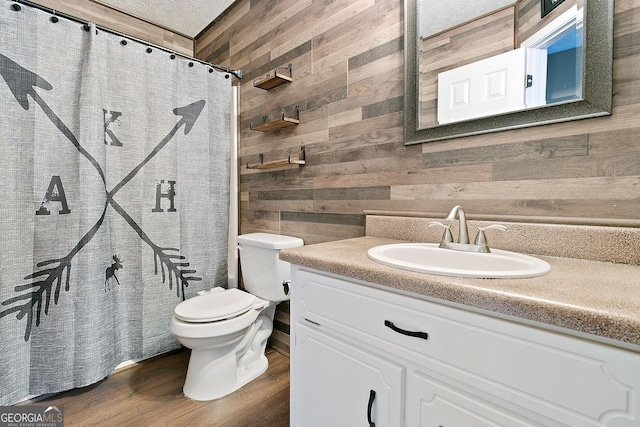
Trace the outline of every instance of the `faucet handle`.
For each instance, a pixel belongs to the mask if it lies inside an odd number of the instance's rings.
[[[499,224],[492,224],[485,227],[478,227],[478,232],[474,242],[475,245],[480,246],[486,246],[488,251],[488,246],[485,235],[484,231],[490,229],[495,229],[503,232],[507,231],[507,227],[503,225]]]
[[[445,228],[445,230],[441,240],[441,244],[444,243],[449,243],[453,242],[453,238],[450,227],[449,225],[446,225],[436,221],[432,221],[428,223],[428,227],[439,226]]]

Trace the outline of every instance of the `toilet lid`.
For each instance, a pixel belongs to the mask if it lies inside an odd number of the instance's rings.
[[[257,297],[253,295],[238,289],[233,288],[220,292],[216,292],[191,298],[179,304],[174,311],[175,316],[179,319],[188,322],[211,322],[226,319],[240,315],[248,311],[253,305]]]

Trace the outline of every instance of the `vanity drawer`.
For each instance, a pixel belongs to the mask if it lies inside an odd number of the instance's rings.
[[[433,346],[435,322],[442,323],[427,313],[415,310],[405,306],[399,295],[382,293],[376,297],[366,296],[351,289],[348,282],[306,271],[299,271],[295,285],[296,300],[301,301],[297,313],[300,317],[338,331],[353,338],[365,339],[369,343],[371,339],[378,340],[378,344],[390,344],[422,354],[432,354]],[[392,328],[415,331],[420,336],[412,337],[396,332]],[[443,335],[436,331],[436,336]]]
[[[358,341],[370,349],[399,357],[410,363],[443,373],[453,380],[462,382],[492,395],[507,398],[519,405],[559,417],[582,417],[598,421],[607,411],[633,412],[628,403],[631,390],[627,378],[640,376],[640,355],[602,345],[477,313],[419,299],[299,269],[295,275],[294,292],[295,315],[298,321],[308,320],[322,330],[331,331]]]

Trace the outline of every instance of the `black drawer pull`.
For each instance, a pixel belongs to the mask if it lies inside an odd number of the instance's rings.
[[[409,331],[396,327],[391,321],[385,320],[384,323],[385,325],[394,331],[401,334],[413,337],[421,338],[427,340],[429,335],[425,332],[415,331]]]
[[[367,418],[369,425],[369,427],[375,427],[375,423],[372,420],[372,407],[376,396],[376,392],[374,390],[370,390],[370,394],[369,399],[367,413]]]

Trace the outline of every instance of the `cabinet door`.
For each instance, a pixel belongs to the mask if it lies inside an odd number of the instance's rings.
[[[523,418],[516,414],[485,401],[468,391],[447,383],[421,372],[412,372],[407,378],[407,426],[424,427],[446,427],[463,426],[486,427],[510,426],[519,427],[542,427],[543,425]]]
[[[403,425],[403,404],[402,399],[404,368],[387,360],[382,359],[364,350],[311,328],[299,322],[296,326],[296,332],[293,352],[296,356],[291,362],[304,361],[292,367],[296,374],[292,379],[292,389],[296,391],[292,396],[293,425],[300,427],[342,427],[366,427],[375,424],[376,427],[397,426]]]

